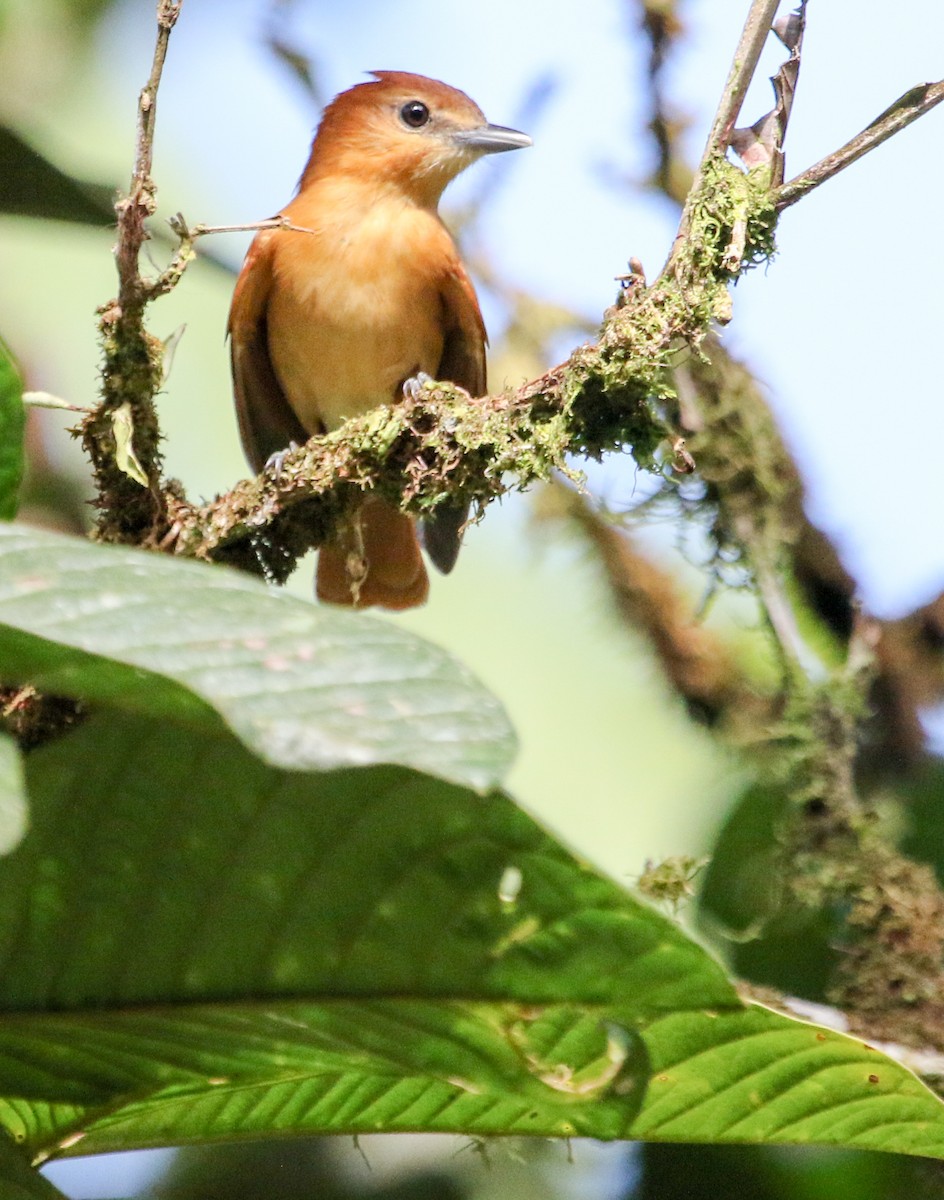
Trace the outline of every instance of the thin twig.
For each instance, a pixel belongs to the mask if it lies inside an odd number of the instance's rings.
[[[796,202],[815,188],[909,125],[944,100],[944,81],[917,85],[904,94],[864,130],[840,148],[782,186],[775,194],[775,206],[780,211]]]
[[[288,218],[281,215],[261,221],[243,224],[212,226],[199,224],[190,228],[181,212],[168,219],[169,225],[180,241],[167,267],[155,278],[143,282],[147,300],[152,300],[173,290],[179,282],[185,270],[196,256],[194,244],[198,238],[212,234],[243,232],[256,232],[265,230],[284,229],[307,234],[316,234],[315,230],[295,224]]]
[[[242,224],[211,226],[198,224],[187,231],[188,235],[193,239],[208,235],[225,233],[252,232],[275,229],[282,229],[309,234],[317,234],[317,230],[295,224],[288,218],[284,216],[277,216],[272,218],[250,223]],[[180,232],[175,225],[176,220],[184,220],[179,214],[177,219],[172,219],[171,223],[176,232]]]
[[[708,138],[704,158],[725,151],[755,71],[779,4],[779,0],[753,0],[740,40],[736,49],[730,70]]]
[[[118,219],[118,236],[116,255],[119,283],[118,303],[125,315],[147,302],[139,270],[139,254],[147,235],[145,221],[153,214],[155,206],[154,188],[151,176],[157,95],[171,32],[180,12],[183,0],[160,0],[157,13],[158,31],[150,76],[139,96],[137,139],[134,169],[128,195],[116,204]]]

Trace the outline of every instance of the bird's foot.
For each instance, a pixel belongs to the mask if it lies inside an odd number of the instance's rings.
[[[264,466],[264,471],[272,471],[277,479],[282,473],[285,461],[288,456],[299,449],[299,444],[292,440],[287,447],[275,452],[268,457]]]
[[[426,385],[434,382],[433,378],[427,373],[423,371],[418,371],[416,375],[408,378],[402,384],[402,393],[405,399],[414,401],[418,400],[421,392]]]

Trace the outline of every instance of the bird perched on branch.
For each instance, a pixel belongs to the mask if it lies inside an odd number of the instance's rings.
[[[460,172],[483,155],[531,145],[528,135],[488,123],[478,106],[463,93],[438,81],[403,72],[377,71],[372,79],[338,95],[325,111],[295,198],[280,212],[294,227],[260,231],[250,248],[236,286],[229,321],[234,389],[243,448],[256,471],[291,444],[337,428],[347,419],[414,392],[426,378],[452,381],[477,398],[486,392],[486,334],[475,291],[436,206],[445,187]],[[315,588],[320,599],[340,604],[404,609],[424,603],[429,585],[414,520],[388,502],[368,496],[352,522],[320,549]],[[424,521],[424,543],[432,562],[445,573],[454,565],[468,508],[445,507]]]

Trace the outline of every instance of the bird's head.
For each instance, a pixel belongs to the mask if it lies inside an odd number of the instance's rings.
[[[531,138],[518,131],[488,123],[480,108],[464,93],[441,82],[420,75],[393,71],[374,71],[374,81],[360,84],[338,95],[325,110],[302,182],[303,188],[321,174],[348,174],[401,189],[415,201],[435,207],[446,185],[467,166],[485,154],[531,146]]]

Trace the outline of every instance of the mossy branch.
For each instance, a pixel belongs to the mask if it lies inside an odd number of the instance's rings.
[[[172,504],[173,527],[169,541],[177,553],[230,562],[277,579],[285,578],[299,555],[323,542],[370,490],[401,502],[406,510],[422,516],[447,499],[484,505],[496,497],[566,469],[570,454],[599,458],[604,452],[631,449],[638,463],[651,466],[673,439],[661,409],[671,390],[667,371],[682,345],[698,346],[715,319],[726,317],[729,307],[727,286],[743,266],[770,253],[773,212],[763,192],[734,167],[719,158],[705,175],[704,192],[694,206],[695,220],[684,257],[652,287],[633,285],[609,312],[597,343],[578,347],[566,362],[514,391],[474,401],[454,386],[440,383],[425,388],[416,400],[406,400],[346,422],[341,430],[312,440],[285,458],[278,473],[267,473],[199,509],[182,502]],[[737,236],[742,257],[731,270],[731,243]]]
[[[672,688],[722,739],[747,752],[766,792],[784,797],[783,817],[770,835],[782,892],[778,911],[834,912],[843,950],[830,995],[847,1010],[847,1024],[865,1036],[895,1036],[914,1047],[944,1047],[941,956],[944,897],[931,869],[900,854],[871,797],[892,771],[915,765],[923,751],[918,708],[940,699],[940,666],[925,669],[940,622],[933,606],[898,625],[865,619],[854,609],[855,586],[828,540],[805,516],[802,481],[755,378],[710,335],[695,354],[680,357],[671,374],[678,404],[659,409],[683,436],[698,468],[690,485],[661,491],[657,505],[672,491],[713,537],[718,575],[727,574],[732,560],[756,596],[783,663],[779,687],[741,673],[723,644],[677,615],[686,609],[669,576],[644,561],[625,532],[602,520],[583,497],[569,495],[568,512],[600,559],[613,601],[631,626],[646,636]],[[791,53],[790,74],[775,80],[778,107],[748,130],[734,131],[733,101],[722,101],[667,270],[684,285],[700,279],[703,265],[688,233],[702,224],[702,187],[719,163],[730,135],[760,165],[746,181],[769,194],[779,212],[944,99],[944,84],[927,84],[911,90],[858,137],[783,187],[776,186],[803,30],[803,7],[776,31]],[[728,264],[734,261],[755,209],[752,196],[730,193],[735,210]],[[742,70],[740,50],[731,77]]]
[[[101,405],[81,423],[79,432],[94,469],[99,514],[98,531],[102,539],[150,545],[165,525],[167,495],[162,486],[162,461],[159,447],[160,435],[154,401],[163,379],[163,344],[144,327],[146,304],[168,289],[161,280],[148,280],[140,274],[140,253],[147,236],[146,221],[155,211],[156,189],[151,176],[157,97],[170,35],[180,12],[182,0],[159,0],[157,11],[157,37],[150,75],[139,96],[135,163],[128,194],[116,202],[117,229],[116,261],[119,280],[118,297],[100,309],[100,330],[103,352]],[[132,432],[127,448],[132,454],[123,465],[117,424],[123,417]]]

